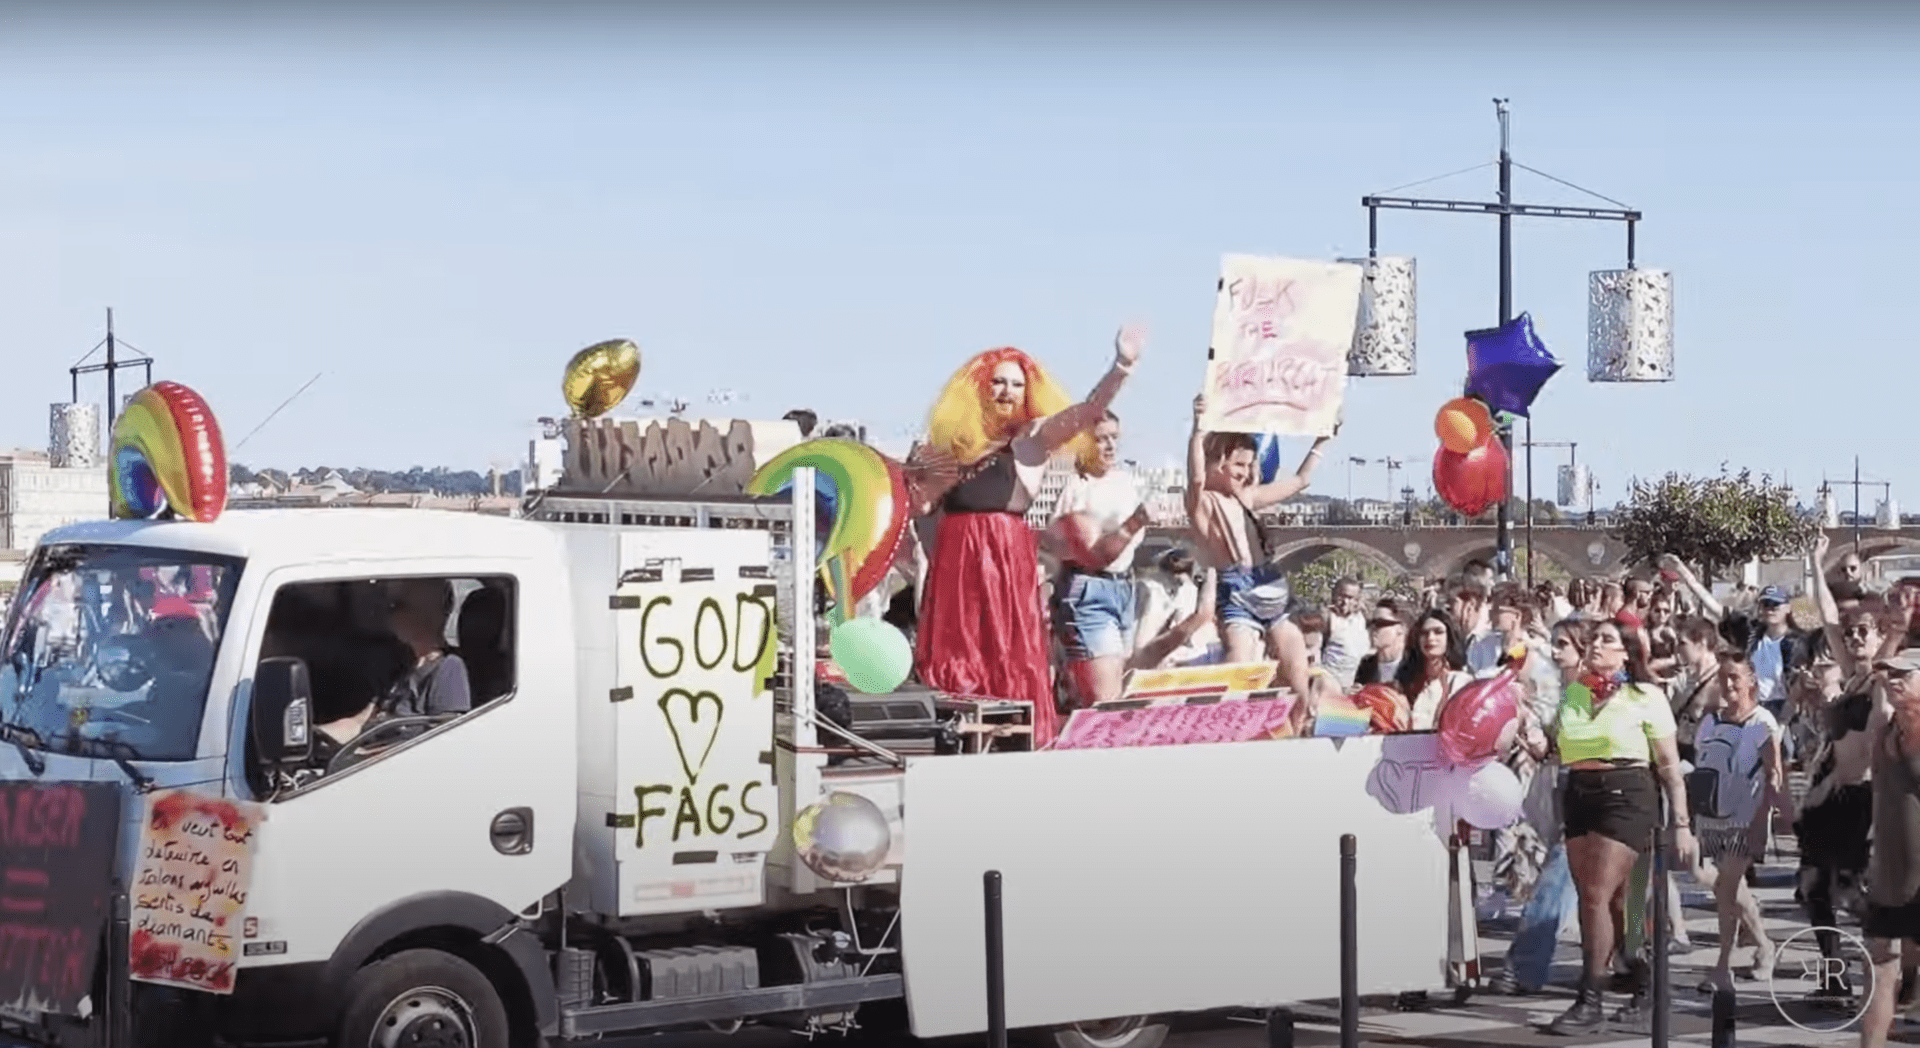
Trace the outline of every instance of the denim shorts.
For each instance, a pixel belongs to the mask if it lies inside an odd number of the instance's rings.
[[[1051,616],[1054,629],[1069,661],[1081,661],[1101,657],[1131,655],[1136,627],[1136,598],[1132,579],[1123,576],[1068,572],[1057,582]]]
[[[1216,609],[1218,624],[1223,634],[1228,626],[1237,625],[1252,628],[1262,633],[1285,617],[1290,596],[1290,590],[1283,573],[1274,565],[1264,564],[1251,568],[1234,566],[1221,569],[1218,574]]]

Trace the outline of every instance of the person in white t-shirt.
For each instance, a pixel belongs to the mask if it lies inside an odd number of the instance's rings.
[[[1362,659],[1372,651],[1368,617],[1361,605],[1361,582],[1350,575],[1335,582],[1325,617],[1327,630],[1320,662],[1326,671],[1332,675],[1344,692],[1353,690],[1357,670]]]
[[[1136,608],[1132,565],[1149,519],[1137,484],[1128,471],[1117,469],[1120,424],[1110,411],[1092,430],[1093,447],[1061,494],[1051,532],[1063,568],[1053,588],[1051,614],[1053,628],[1065,654],[1077,701],[1083,706],[1118,698],[1134,647]]]

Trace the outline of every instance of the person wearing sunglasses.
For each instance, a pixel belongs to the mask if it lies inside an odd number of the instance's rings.
[[[1567,853],[1579,900],[1583,969],[1576,1002],[1549,1026],[1556,1034],[1587,1034],[1605,1031],[1610,1023],[1632,1029],[1646,1020],[1647,965],[1630,947],[1633,994],[1626,1006],[1609,1017],[1604,996],[1615,947],[1627,942],[1629,883],[1637,858],[1651,848],[1661,817],[1662,792],[1672,813],[1676,865],[1691,867],[1696,854],[1675,738],[1676,728],[1666,695],[1651,677],[1644,631],[1637,619],[1625,615],[1596,624],[1581,677],[1567,687],[1558,714],[1556,743],[1568,776],[1562,806]]]
[[[1368,614],[1367,626],[1371,651],[1361,659],[1355,673],[1354,686],[1359,687],[1383,683],[1392,683],[1406,654],[1409,614],[1404,604],[1399,598],[1389,595],[1380,598]]]

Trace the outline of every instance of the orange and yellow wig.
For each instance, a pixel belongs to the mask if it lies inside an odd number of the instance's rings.
[[[928,444],[949,453],[962,465],[970,465],[1012,438],[1021,427],[1064,410],[1076,403],[1038,363],[1017,348],[1003,347],[977,354],[953,374],[942,390],[930,414]],[[989,419],[987,408],[993,372],[1000,364],[1010,361],[1020,365],[1026,381],[1024,406],[1006,430]],[[1072,454],[1081,461],[1091,446],[1090,434],[1082,433],[1059,452]]]

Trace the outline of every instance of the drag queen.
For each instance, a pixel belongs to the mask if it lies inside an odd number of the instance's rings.
[[[958,477],[926,512],[939,513],[921,606],[915,662],[922,684],[948,693],[1025,701],[1031,704],[1035,749],[1050,743],[1058,728],[1049,658],[1049,637],[1040,588],[1037,533],[1024,521],[1050,459],[1072,446],[1078,452],[1106,411],[1140,355],[1146,335],[1131,325],[1116,335],[1114,363],[1084,402],[1072,405],[1061,387],[1034,360],[1016,348],[995,349],[975,356],[950,379],[932,410],[927,444],[958,465]]]

